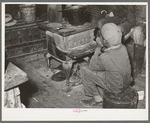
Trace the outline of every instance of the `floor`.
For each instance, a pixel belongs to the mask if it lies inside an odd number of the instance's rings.
[[[17,66],[27,73],[28,77],[29,77],[29,81],[21,85],[20,84],[21,97],[22,101],[26,107],[31,108],[82,108],[84,107],[80,104],[80,100],[84,98],[83,86],[81,85],[74,89],[68,93],[63,92],[58,89],[59,88],[61,88],[61,86],[65,85],[65,81],[60,82],[58,83],[51,80],[51,76],[47,77],[46,77],[39,72],[40,69],[45,69],[47,68],[46,64],[45,59],[38,59],[40,60],[36,60],[20,63],[22,64],[17,64]]]
[[[71,91],[67,93],[62,91],[64,88],[65,90],[65,81],[57,82],[51,80],[52,73],[50,69],[48,72],[45,72],[46,67],[47,69],[45,58],[41,58],[41,59],[18,63],[16,65],[24,71],[26,72],[30,80],[20,86],[21,98],[22,103],[28,108],[85,108],[80,102],[80,100],[89,98],[84,95],[83,85],[81,85],[74,87]],[[138,101],[138,105],[137,107],[138,109],[145,108],[145,98],[142,100]],[[141,85],[137,84],[133,86],[137,91],[144,91],[144,89]],[[142,83],[145,83],[145,79],[136,79],[137,83],[141,83],[141,81],[143,81]],[[102,106],[98,106],[100,107],[94,107],[97,108],[102,108]]]

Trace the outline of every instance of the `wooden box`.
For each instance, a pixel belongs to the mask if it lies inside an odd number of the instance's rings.
[[[31,55],[41,52],[47,49],[46,36],[44,31],[37,27],[36,23],[28,24],[19,24],[19,23],[14,26],[10,27],[7,27],[5,33],[5,46],[8,59],[18,58],[27,56],[28,54],[30,59]]]

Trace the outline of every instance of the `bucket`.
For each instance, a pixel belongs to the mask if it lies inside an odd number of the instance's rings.
[[[28,23],[34,22],[35,20],[35,12],[36,14],[35,10],[36,12],[35,5],[29,4],[23,4],[21,5],[20,6],[21,16],[22,20]]]
[[[128,88],[123,92],[118,94],[111,93],[107,91],[104,91],[103,100],[103,108],[125,108],[129,109],[133,108],[137,108],[138,96],[137,91],[134,89],[130,87]]]
[[[75,26],[84,24],[86,22],[90,22],[90,15],[87,11],[86,13],[86,7],[84,6],[82,7],[77,9],[67,10],[65,14],[67,15],[65,15],[68,20],[70,24]]]

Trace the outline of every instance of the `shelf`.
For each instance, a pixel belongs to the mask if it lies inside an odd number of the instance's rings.
[[[5,31],[11,30],[19,28],[23,28],[33,26],[37,26],[37,23],[43,21],[41,20],[36,20],[35,22],[29,23],[23,21],[17,20],[17,24],[9,27],[5,27]]]
[[[42,49],[44,50],[41,50],[29,53],[19,55],[11,57],[8,57],[8,59],[11,59],[24,56],[33,54],[45,51],[47,51],[47,49]]]
[[[42,38],[44,39],[40,39],[27,42],[23,43],[17,44],[6,46],[6,49],[9,48],[7,49],[11,48],[24,45],[31,44],[36,42],[40,42],[44,40],[46,40],[46,38]]]

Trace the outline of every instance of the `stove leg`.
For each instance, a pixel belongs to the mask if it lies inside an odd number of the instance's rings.
[[[66,76],[66,86],[69,86],[70,84],[69,79],[70,79],[72,64],[73,66],[73,61],[71,60],[69,61],[63,62],[62,64],[63,70]]]
[[[49,59],[51,56],[50,52],[49,54],[48,52],[45,57],[46,59],[46,61],[47,67],[45,71],[48,71],[50,68],[50,63]]]

